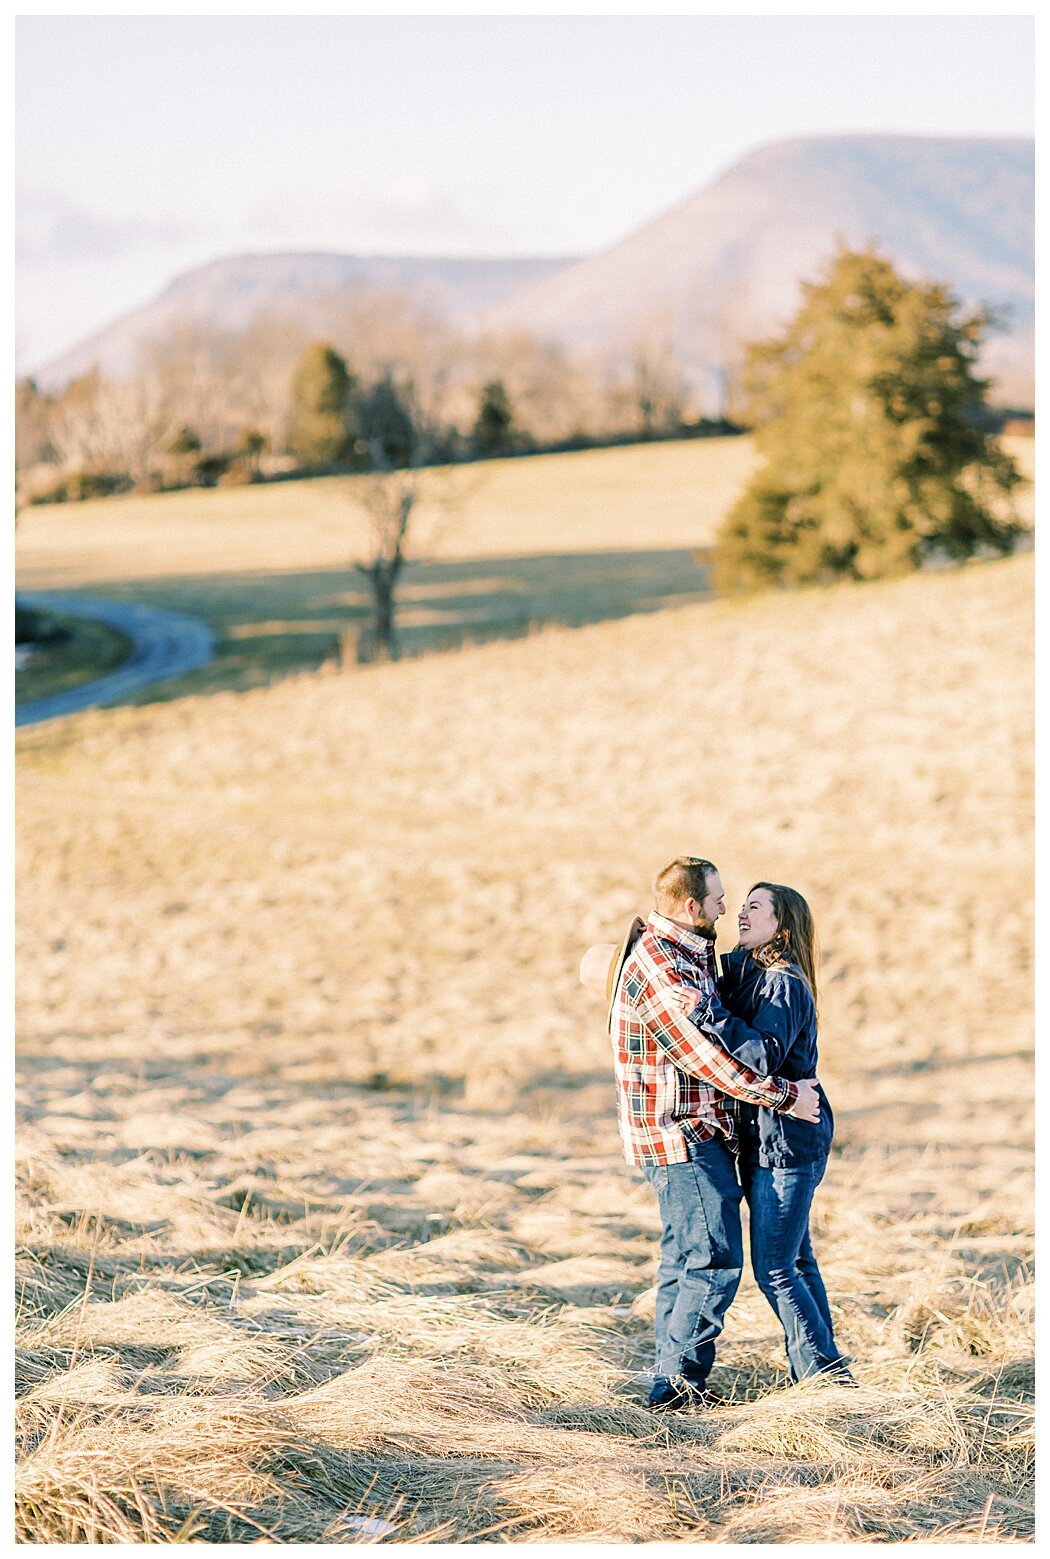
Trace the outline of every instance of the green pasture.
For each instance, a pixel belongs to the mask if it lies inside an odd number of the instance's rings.
[[[489,639],[522,636],[550,624],[576,626],[699,599],[706,591],[706,572],[692,552],[684,551],[545,555],[457,562],[417,561],[406,566],[399,598],[398,631],[400,652],[405,657]],[[365,584],[356,570],[326,570],[179,576],[168,580],[150,578],[107,584],[106,597],[147,604],[199,617],[210,624],[218,636],[216,659],[208,666],[177,680],[142,691],[135,702],[151,702],[197,693],[262,686],[275,678],[339,662],[342,633],[367,620],[368,602]],[[82,680],[116,664],[101,631],[78,639]],[[30,672],[19,673],[18,700],[69,685],[68,681],[49,683],[43,663],[30,694],[23,686]]]
[[[55,638],[36,646],[27,664],[16,676],[16,703],[20,704],[72,688],[118,667],[130,653],[131,643],[123,634],[107,625],[90,620],[50,613],[43,614],[49,627],[56,631]]]

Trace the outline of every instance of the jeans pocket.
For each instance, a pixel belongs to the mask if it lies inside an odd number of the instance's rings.
[[[666,1165],[644,1165],[643,1174],[659,1195],[666,1191],[669,1181],[669,1173]]]

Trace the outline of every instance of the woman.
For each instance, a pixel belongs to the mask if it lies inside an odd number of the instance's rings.
[[[833,1114],[822,1089],[820,1119],[814,1124],[769,1109],[743,1105],[739,1173],[750,1211],[751,1259],[756,1282],[783,1325],[792,1381],[820,1374],[843,1384],[855,1384],[836,1343],[826,1293],[812,1247],[808,1223],[813,1196],[825,1172],[833,1131]],[[817,1074],[817,998],[815,930],[810,908],[799,892],[779,884],[759,882],[750,890],[739,914],[739,947],[724,957],[718,993],[731,1016],[713,1026],[722,1045],[756,1072],[796,1080]]]

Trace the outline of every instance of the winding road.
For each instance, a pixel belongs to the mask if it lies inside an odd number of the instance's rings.
[[[140,604],[48,592],[18,594],[20,603],[66,616],[76,616],[106,624],[127,636],[134,646],[129,657],[117,670],[69,689],[24,703],[16,709],[16,727],[54,719],[92,707],[114,704],[148,686],[186,674],[209,663],[215,655],[215,633],[197,618]]]

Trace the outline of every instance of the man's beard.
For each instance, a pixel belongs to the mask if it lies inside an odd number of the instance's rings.
[[[696,934],[702,938],[711,941],[715,941],[717,936],[717,927],[714,922],[704,921],[700,921],[695,924],[694,930]]]

